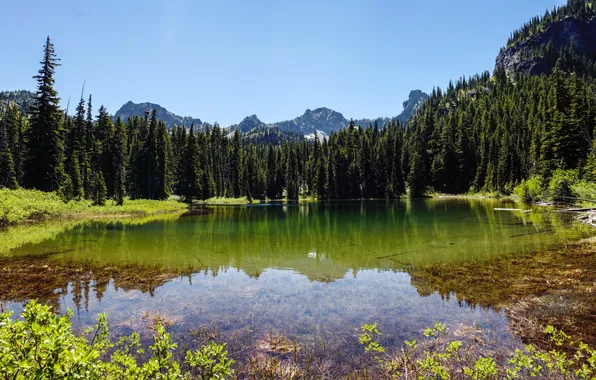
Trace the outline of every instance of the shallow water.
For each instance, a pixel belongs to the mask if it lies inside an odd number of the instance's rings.
[[[138,327],[143,316],[161,314],[174,323],[174,331],[184,333],[202,326],[214,326],[228,337],[239,331],[250,331],[256,339],[268,332],[281,333],[305,342],[325,341],[331,344],[352,346],[362,323],[379,322],[386,344],[391,345],[420,334],[422,329],[440,321],[452,327],[462,323],[479,326],[487,330],[497,342],[508,344],[517,341],[506,332],[507,317],[500,311],[472,307],[458,301],[456,295],[445,300],[437,294],[422,297],[408,274],[409,268],[437,262],[484,259],[498,255],[537,251],[589,236],[591,230],[571,220],[569,216],[538,208],[528,213],[495,209],[520,207],[509,200],[429,199],[425,200],[339,202],[316,204],[212,207],[203,215],[152,220],[146,223],[110,222],[76,223],[56,232],[55,236],[39,239],[23,237],[23,244],[11,243],[11,249],[0,250],[0,267],[36,271],[36,280],[13,278],[13,287],[0,286],[0,301],[3,309],[19,310],[27,299],[39,298],[64,311],[68,308],[75,310],[75,326],[91,325],[99,312],[108,312],[111,325],[119,332],[127,333]],[[49,267],[57,270],[44,272]]]

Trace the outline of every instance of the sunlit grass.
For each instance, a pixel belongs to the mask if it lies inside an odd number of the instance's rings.
[[[126,200],[122,207],[109,200],[105,206],[94,206],[90,200],[81,200],[65,202],[55,193],[51,193],[34,190],[19,189],[19,190],[0,189],[0,225],[10,225],[22,223],[28,221],[35,221],[62,218],[88,218],[111,215],[141,216],[169,212],[183,211],[188,206],[175,200],[160,201],[156,200]]]

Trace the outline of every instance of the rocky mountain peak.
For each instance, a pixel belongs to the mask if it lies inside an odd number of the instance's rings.
[[[542,32],[514,45],[503,49],[496,59],[495,69],[504,69],[508,77],[518,74],[540,75],[550,73],[555,65],[562,49],[572,49],[576,55],[582,55],[592,58],[596,57],[596,17],[586,20],[572,16],[568,16],[562,20],[552,23]]]
[[[152,112],[155,108],[157,118],[166,122],[167,127],[171,128],[174,126],[183,126],[187,128],[194,122],[196,128],[204,127],[204,124],[201,120],[197,118],[179,116],[169,111],[165,108],[158,104],[147,102],[137,104],[131,101],[127,101],[115,114],[114,117],[116,118],[120,117],[124,121],[125,121],[134,116],[143,117],[146,112]]]

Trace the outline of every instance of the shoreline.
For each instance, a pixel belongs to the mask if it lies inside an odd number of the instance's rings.
[[[0,189],[0,231],[11,227],[53,222],[61,222],[75,220],[81,220],[137,218],[158,215],[181,213],[187,210],[189,206],[172,198],[165,200],[147,200],[143,199],[133,200],[126,200],[122,206],[118,206],[112,201],[107,201],[106,205],[100,206],[93,205],[90,200],[76,200],[65,202],[54,193],[50,193],[33,190],[20,189],[16,190]]]

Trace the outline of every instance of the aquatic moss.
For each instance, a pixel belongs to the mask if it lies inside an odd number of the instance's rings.
[[[453,263],[439,263],[409,269],[412,280],[420,295],[425,296],[437,292],[447,298],[455,296],[461,301],[478,306],[503,308],[512,321],[511,329],[525,340],[538,345],[544,344],[540,331],[547,325],[551,324],[581,338],[588,343],[596,344],[596,243],[596,239],[588,239],[581,242],[566,245],[560,248],[519,255],[510,255],[492,259]]]

